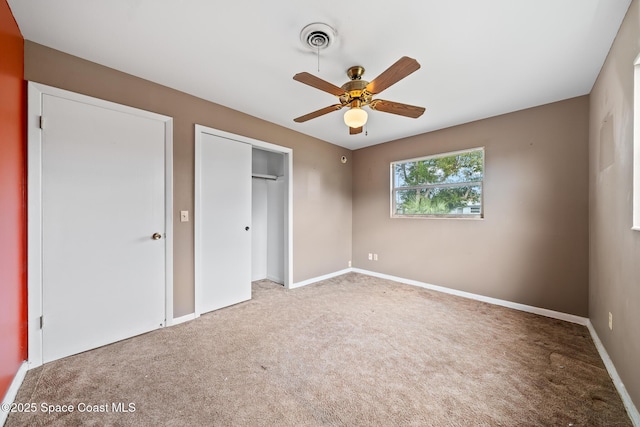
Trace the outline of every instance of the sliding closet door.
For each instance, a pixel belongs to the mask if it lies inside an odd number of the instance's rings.
[[[196,190],[200,193],[195,197],[199,201],[196,212],[196,247],[198,262],[196,274],[197,285],[196,304],[196,312],[200,314],[251,299],[251,145],[241,142],[205,133],[202,133],[196,151]]]

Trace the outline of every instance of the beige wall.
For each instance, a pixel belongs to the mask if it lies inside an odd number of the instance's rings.
[[[633,62],[640,52],[640,14],[638,2],[634,0],[630,7],[590,96],[589,169],[590,204],[590,290],[589,317],[617,370],[636,407],[640,407],[640,231],[632,231],[632,194],[633,122],[638,113],[633,111]],[[613,313],[613,331],[608,328],[608,312]]]
[[[354,151],[353,260],[356,267],[524,304],[583,316],[587,316],[588,202],[587,176],[588,96],[568,100]],[[390,162],[433,154],[485,146],[484,219],[390,219]],[[371,252],[379,254],[379,261],[369,261],[366,255]]]
[[[293,255],[294,261],[293,282],[300,281],[346,268],[351,257],[351,161],[344,165],[339,160],[344,155],[351,157],[350,150],[339,147],[160,85],[26,41],[25,46],[25,79],[174,117],[174,314],[176,318],[194,311],[193,222],[183,223],[178,221],[180,209],[193,212],[194,198],[194,124],[199,124],[280,145],[293,148]]]

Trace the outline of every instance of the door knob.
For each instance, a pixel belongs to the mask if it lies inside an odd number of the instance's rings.
[[[251,228],[248,226],[246,226],[245,229],[247,231]]]
[[[154,240],[160,240],[162,237],[163,236],[159,233],[154,233],[151,238]]]

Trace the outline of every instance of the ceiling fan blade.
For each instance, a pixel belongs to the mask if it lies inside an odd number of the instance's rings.
[[[367,91],[372,94],[377,94],[419,69],[420,65],[415,59],[404,56],[377,77],[366,86]]]
[[[385,112],[395,114],[412,118],[418,118],[424,113],[425,109],[424,107],[420,107],[384,100],[377,99],[370,102],[370,106],[373,110]]]
[[[358,134],[362,132],[363,130],[363,126],[356,128],[349,127],[349,134],[352,135]]]
[[[345,92],[344,90],[334,85],[307,72],[303,72],[295,75],[293,78],[295,80],[331,94],[337,96],[342,96]]]
[[[315,111],[299,117],[294,119],[295,122],[300,123],[304,122],[309,120],[329,113],[340,109],[344,106],[341,104],[335,104]]]

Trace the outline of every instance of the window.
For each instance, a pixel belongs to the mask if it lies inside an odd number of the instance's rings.
[[[391,217],[435,217],[458,218],[483,218],[483,204],[484,148],[474,149],[394,162],[391,163]]]

